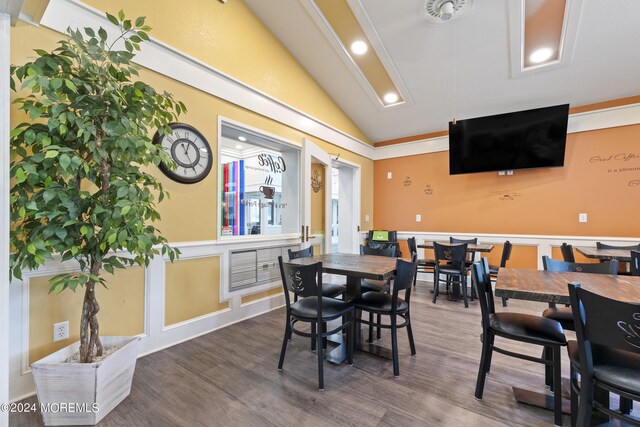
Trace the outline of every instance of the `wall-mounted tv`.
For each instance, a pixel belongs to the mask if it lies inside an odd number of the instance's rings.
[[[569,108],[569,104],[568,104],[462,120],[449,123],[449,149],[450,175],[495,171],[553,167],[562,167],[564,163]]]

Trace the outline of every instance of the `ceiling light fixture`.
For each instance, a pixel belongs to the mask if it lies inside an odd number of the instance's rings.
[[[247,141],[247,138],[243,136],[239,136],[238,139],[239,140],[243,142]]]
[[[398,94],[394,92],[390,92],[386,94],[385,94],[383,98],[385,103],[387,104],[391,104],[396,103],[399,99]]]
[[[356,55],[361,55],[365,54],[368,50],[368,46],[367,43],[361,40],[355,40],[351,45],[351,51]]]
[[[451,1],[447,1],[440,6],[439,10],[439,14],[440,18],[444,21],[446,21],[450,20],[453,16],[455,11],[453,2]]]
[[[464,14],[473,7],[475,0],[426,0],[425,8],[427,13],[426,16],[427,20],[433,23],[437,23],[441,24],[457,18]]]
[[[530,62],[536,64],[538,64],[544,62],[548,60],[552,57],[553,53],[553,49],[552,49],[548,47],[544,47],[546,48],[541,48],[534,51],[529,57]]]

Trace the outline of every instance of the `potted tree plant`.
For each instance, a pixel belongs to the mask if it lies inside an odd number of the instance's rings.
[[[157,128],[162,135],[171,133],[170,125],[186,107],[167,93],[160,93],[137,79],[138,71],[132,60],[141,43],[148,39],[144,16],[131,22],[121,10],[117,17],[107,14],[107,19],[120,30],[113,41],[105,29],[68,30],[68,39],[61,40],[54,51],[35,50],[38,58],[21,66],[12,66],[12,88],[26,91],[27,95],[14,101],[30,120],[17,126],[11,133],[11,175],[13,184],[10,197],[12,229],[11,275],[20,279],[23,269],[35,269],[51,259],[78,263],[77,272],[58,275],[50,280],[50,293],[84,288],[79,342],[31,365],[40,404],[58,404],[42,414],[46,424],[95,424],[129,394],[140,338],[100,337],[97,313],[100,309],[96,296],[95,288],[106,283],[103,273],[133,265],[147,265],[153,256],[160,254],[174,260],[179,251],[170,247],[153,224],[161,218],[155,207],[166,195],[160,182],[144,168],[161,163],[173,164],[168,155],[158,146],[152,144],[150,133]],[[63,363],[75,351],[79,352],[79,363]],[[110,345],[119,348],[105,359],[101,360]]]

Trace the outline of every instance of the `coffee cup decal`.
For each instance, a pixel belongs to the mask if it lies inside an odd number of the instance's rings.
[[[269,174],[265,180],[265,185],[259,187],[259,191],[262,192],[266,199],[272,199],[275,194],[275,187],[271,186],[273,180],[271,176]]]

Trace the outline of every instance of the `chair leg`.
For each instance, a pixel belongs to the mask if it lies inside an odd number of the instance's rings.
[[[316,324],[315,322],[311,322],[311,351],[315,352],[316,350]]]
[[[322,325],[322,329],[323,341],[322,339],[323,345],[322,347],[324,351],[325,350],[327,349],[327,343],[328,341],[326,336],[327,326],[326,322],[323,322]]]
[[[591,417],[593,409],[594,388],[593,379],[591,378],[585,378],[581,375],[580,386],[580,393],[578,401],[578,412],[576,424],[578,426],[587,426],[591,425]]]
[[[287,320],[285,329],[285,333],[283,339],[282,347],[279,360],[278,367],[279,370],[282,370],[286,351],[287,345],[288,342],[291,336],[291,331],[290,320],[288,317]]]
[[[323,334],[319,332],[316,336],[317,344],[318,352],[317,350],[318,364],[318,370],[319,388],[320,392],[324,390],[323,365],[323,352],[321,351],[322,347]]]
[[[371,343],[373,342],[373,313],[371,312],[369,312],[369,320],[368,337],[368,342]]]
[[[489,373],[492,361],[492,357],[493,351],[490,351],[488,355],[488,359],[486,365],[486,373]],[[490,333],[489,340],[490,347],[492,350],[494,345],[495,339],[495,335],[491,334]]]
[[[391,327],[392,345],[393,363],[394,377],[399,377],[399,365],[398,356],[397,333],[397,316],[392,314],[391,319]]]
[[[553,367],[547,363],[545,366],[545,385],[549,387],[550,391],[553,391]],[[543,349],[542,358],[547,361],[552,361],[552,352],[550,347],[544,347]]]
[[[477,379],[475,393],[475,397],[478,401],[482,399],[486,375],[490,368],[491,354],[493,350],[491,343],[491,339],[493,334],[489,331],[485,330],[483,334],[482,350]]]
[[[571,416],[571,427],[576,427],[577,424],[578,406],[579,408],[578,395],[576,388],[575,389],[578,379],[577,372],[572,364],[570,367],[570,382]]]
[[[376,337],[379,341],[381,338],[381,328],[379,325],[381,324],[382,320],[382,318],[380,314],[378,314],[377,317],[377,325],[378,325],[376,329]]]
[[[553,375],[554,397],[554,421],[555,425],[560,426],[562,425],[562,394],[561,371],[561,350],[560,346],[554,346],[552,352],[553,350]]]
[[[504,297],[502,297],[502,303],[503,307],[507,307],[508,303],[507,302],[508,298]]]
[[[407,323],[406,327],[411,351],[411,354],[414,355],[416,354],[416,351],[413,337],[411,323],[409,313],[407,313]]]
[[[349,366],[353,366],[353,359],[355,344],[355,313],[352,313],[349,317],[351,323],[350,324],[347,330],[347,361]]]
[[[468,308],[469,304],[468,306],[467,289],[466,276],[461,276],[459,279],[460,286],[462,287],[463,299],[465,307],[466,308]]]
[[[439,292],[439,280],[440,282],[439,274],[435,272],[434,273],[434,292],[432,301],[435,305]]]

